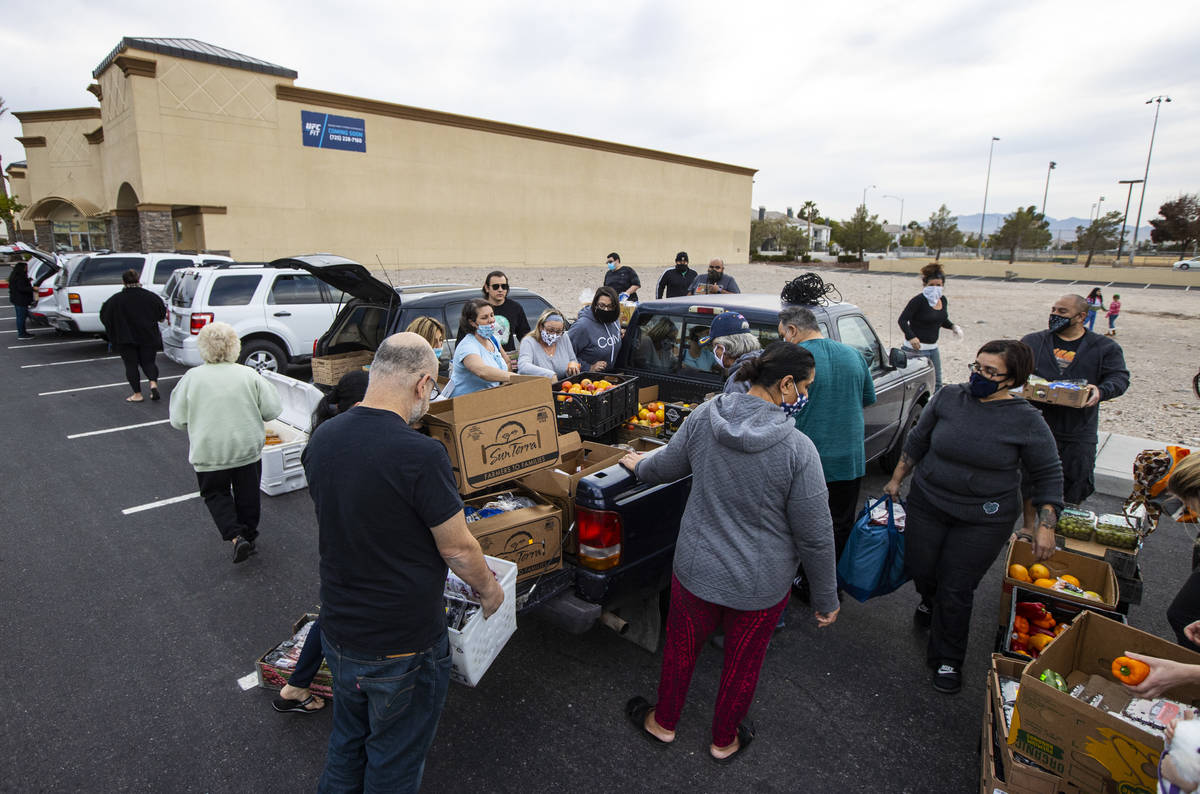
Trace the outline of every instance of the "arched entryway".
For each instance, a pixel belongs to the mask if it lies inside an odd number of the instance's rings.
[[[141,229],[137,206],[139,202],[137,192],[127,181],[120,185],[117,193],[115,209],[112,213],[112,239],[115,250],[120,251],[138,251],[142,249]]]
[[[108,226],[99,207],[83,199],[57,196],[50,196],[41,199],[24,212],[24,217],[32,221],[36,231],[38,247],[48,251],[87,251],[103,249],[110,247]]]

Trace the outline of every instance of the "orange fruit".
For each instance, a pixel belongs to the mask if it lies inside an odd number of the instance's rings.
[[[1059,578],[1077,587],[1082,587],[1079,579],[1072,575],[1068,574],[1062,574]]]
[[[1008,577],[1025,582],[1031,582],[1032,578],[1028,570],[1025,566],[1015,563],[1009,566],[1008,573]]]
[[[1037,563],[1029,567],[1029,573],[1033,579],[1051,578],[1051,574],[1047,566]]]
[[[586,378],[581,381],[580,385],[581,385],[586,388],[587,387],[593,385],[593,381],[591,381],[591,380]]]
[[[1033,582],[1034,586],[1049,589],[1053,589],[1056,582],[1056,580],[1047,578],[1038,578]]]

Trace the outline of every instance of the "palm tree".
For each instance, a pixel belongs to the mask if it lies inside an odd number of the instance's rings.
[[[801,207],[802,216],[807,220],[808,244],[809,251],[813,251],[812,236],[812,226],[813,218],[817,210],[817,206],[815,202],[810,200],[806,200]]]

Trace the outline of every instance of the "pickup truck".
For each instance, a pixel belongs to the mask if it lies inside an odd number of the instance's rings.
[[[679,523],[690,491],[691,478],[655,485],[641,483],[618,464],[581,479],[575,497],[578,554],[565,558],[564,574],[573,574],[574,585],[537,604],[533,611],[571,633],[583,633],[599,621],[623,633],[635,619],[651,624],[632,634],[640,636],[639,644],[652,649],[658,640],[658,597],[669,581]],[[742,294],[683,297],[641,302],[632,316],[616,360],[616,372],[637,376],[639,387],[658,386],[660,400],[695,402],[723,388],[724,375],[687,366],[687,348],[697,326],[706,332],[715,314],[734,310],[744,315],[763,346],[778,339],[778,313],[782,307],[778,296]],[[864,410],[866,457],[888,471],[895,466],[907,436],[934,391],[934,372],[925,358],[908,359],[902,350],[892,348],[885,357],[882,344],[863,312],[851,303],[812,306],[823,335],[859,349],[868,362],[878,399]],[[664,323],[672,324],[674,339],[663,337]],[[654,328],[654,342],[642,329]]]

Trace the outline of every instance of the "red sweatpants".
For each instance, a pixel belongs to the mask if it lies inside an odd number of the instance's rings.
[[[671,585],[671,597],[655,719],[665,729],[674,730],[680,718],[698,655],[704,643],[718,626],[723,626],[725,634],[724,659],[712,727],[713,743],[720,748],[734,743],[738,726],[746,716],[753,698],[766,648],[780,616],[786,607],[790,592],[777,604],[764,610],[740,611],[702,600],[687,590],[673,574]]]

